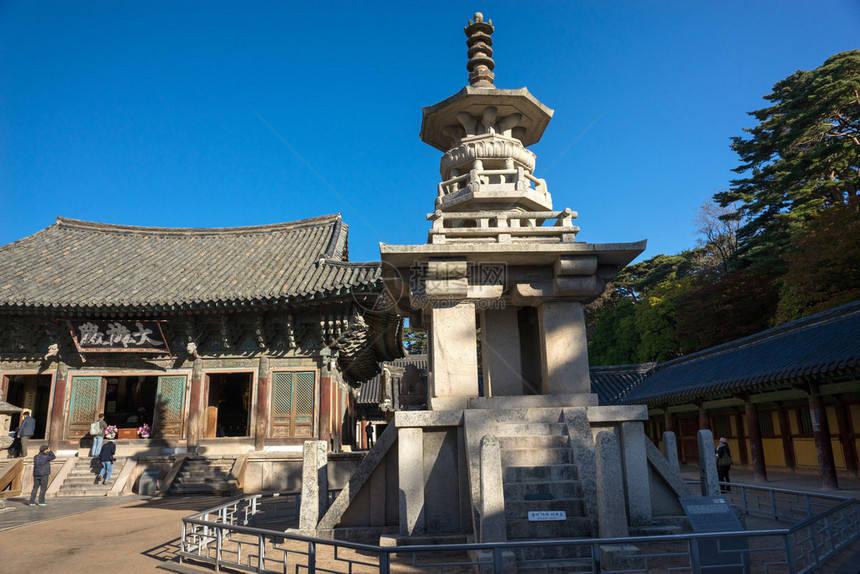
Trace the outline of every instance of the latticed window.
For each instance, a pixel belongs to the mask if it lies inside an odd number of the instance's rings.
[[[770,437],[775,436],[774,434],[772,422],[772,414],[769,410],[765,412],[758,412],[758,418],[760,430],[761,437]]]
[[[314,433],[314,425],[315,371],[301,371],[299,372],[274,372],[273,377],[271,411],[272,437],[311,437]]]
[[[800,434],[807,435],[812,435],[814,432],[810,412],[808,408],[801,408],[796,411],[798,414]]]
[[[714,437],[718,439],[722,437],[727,437],[731,436],[731,427],[729,419],[727,416],[714,416]]]

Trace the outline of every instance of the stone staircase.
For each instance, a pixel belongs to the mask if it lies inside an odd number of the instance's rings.
[[[506,532],[509,541],[533,539],[582,538],[591,536],[591,523],[586,510],[582,486],[580,482],[569,439],[560,408],[531,408],[497,411],[490,416],[490,430],[499,439],[505,506]],[[523,548],[515,551],[519,572],[566,572],[591,571],[591,560],[583,560],[582,553],[588,550],[560,546]],[[543,521],[530,521],[527,514],[531,511],[563,511],[567,517],[563,520]],[[545,563],[531,565],[522,561],[540,561]]]
[[[236,480],[230,476],[235,461],[235,457],[200,458],[189,457],[184,461],[178,474],[168,490],[168,495],[180,496],[185,495],[200,495],[229,496],[235,494],[237,490]]]
[[[96,483],[95,479],[101,469],[101,465],[97,458],[79,457],[74,467],[66,478],[55,496],[61,497],[107,496],[114,484],[105,485],[101,482]],[[120,475],[126,463],[127,458],[117,458],[113,466],[111,482],[115,481]]]

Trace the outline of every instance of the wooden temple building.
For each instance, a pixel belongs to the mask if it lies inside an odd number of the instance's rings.
[[[118,427],[118,453],[128,456],[197,453],[243,455],[301,451],[304,439],[328,440],[334,450],[354,442],[355,410],[350,386],[377,374],[379,362],[402,357],[401,318],[372,310],[382,288],[379,264],[348,262],[348,229],[338,214],[293,222],[249,227],[206,229],[153,228],[102,224],[59,218],[55,224],[19,241],[0,247],[0,399],[32,410],[36,421],[35,445],[46,442],[61,456],[85,451],[90,423],[102,412],[109,424]],[[147,439],[137,431],[145,424],[152,428]]]
[[[757,479],[766,480],[768,470],[820,473],[824,487],[838,487],[838,476],[855,477],[860,475],[860,309],[858,301],[712,348],[659,364],[592,368],[591,381],[603,403],[648,405],[649,418],[645,433],[658,445],[665,430],[675,432],[681,464],[698,464],[697,430],[710,428],[715,438],[727,437],[735,464],[752,469]]]

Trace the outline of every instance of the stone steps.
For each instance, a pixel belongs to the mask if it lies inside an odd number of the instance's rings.
[[[490,425],[491,432],[499,438],[505,506],[506,533],[509,540],[582,538],[591,536],[591,522],[587,516],[582,486],[579,481],[566,426],[562,421],[562,408],[528,408],[524,409],[509,409],[494,413]],[[525,561],[520,572],[565,572],[590,571],[591,561],[577,561],[588,550],[567,545],[514,549],[518,562]],[[554,521],[530,521],[527,514],[533,511],[564,511],[566,519]],[[538,567],[541,560],[551,561]]]
[[[503,435],[497,437],[499,441],[501,449],[514,449],[521,448],[535,449],[558,448],[569,448],[569,439],[567,435]]]
[[[235,493],[237,486],[235,481],[230,474],[235,460],[231,458],[201,459],[195,458],[187,458],[183,464],[178,474],[168,490],[168,494],[175,495],[186,495],[190,494],[203,495],[231,495]]]
[[[510,466],[519,467],[554,466],[572,464],[572,454],[570,448],[554,448],[552,449],[505,449],[501,450],[501,461],[503,469]]]
[[[526,435],[563,435],[566,431],[566,427],[563,423],[543,422],[519,422],[501,423],[497,422],[490,424],[491,433],[498,437],[513,435],[517,436]]]
[[[88,457],[77,460],[74,467],[67,476],[57,493],[56,497],[86,497],[107,496],[113,487],[112,483],[105,486],[102,482],[96,483],[95,481],[101,469],[101,465],[98,459]],[[113,465],[112,482],[119,476],[126,463],[126,458],[117,458]]]
[[[517,500],[562,499],[581,499],[583,494],[581,483],[575,480],[567,480],[565,481],[537,481],[521,482],[511,481],[503,484],[505,500],[509,500],[513,501]]]
[[[505,485],[513,483],[550,482],[572,481],[578,479],[578,474],[574,465],[568,464],[562,464],[560,465],[545,465],[538,467],[520,467],[514,466],[503,468],[503,482]]]
[[[554,499],[550,500],[538,500],[506,501],[505,508],[505,519],[516,520],[528,519],[528,513],[532,511],[564,511],[568,517],[580,517],[585,514],[584,499]]]
[[[507,536],[509,540],[526,539],[580,538],[590,536],[590,520],[586,517],[568,515],[564,521],[533,522],[526,519],[511,519],[506,521]]]

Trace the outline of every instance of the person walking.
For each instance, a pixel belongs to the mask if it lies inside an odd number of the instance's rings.
[[[115,459],[116,446],[114,442],[107,440],[102,447],[99,456],[102,468],[96,478],[96,483],[103,479],[103,484],[107,485],[111,484],[110,480],[113,468],[113,463]]]
[[[51,472],[50,467],[50,462],[56,458],[55,453],[51,452],[48,445],[40,445],[39,454],[34,456],[33,479],[33,487],[30,495],[29,506],[36,506],[36,494],[38,489],[39,493],[38,506],[45,506],[45,496]]]
[[[90,433],[93,438],[93,443],[90,454],[91,457],[99,456],[102,446],[104,438],[104,432],[107,426],[103,413],[99,413],[97,420],[90,425]]]
[[[368,449],[372,449],[374,445],[374,425],[368,422],[365,428],[365,431],[367,439]]]
[[[715,451],[716,462],[718,477],[718,481],[720,482],[721,492],[731,492],[731,487],[727,484],[721,484],[729,482],[729,472],[732,462],[731,455],[727,439],[723,437],[719,439],[719,444]]]
[[[19,437],[21,441],[21,453],[19,457],[28,457],[28,444],[35,431],[36,420],[31,415],[31,410],[24,410],[22,413],[22,419],[16,431],[16,437]]]

